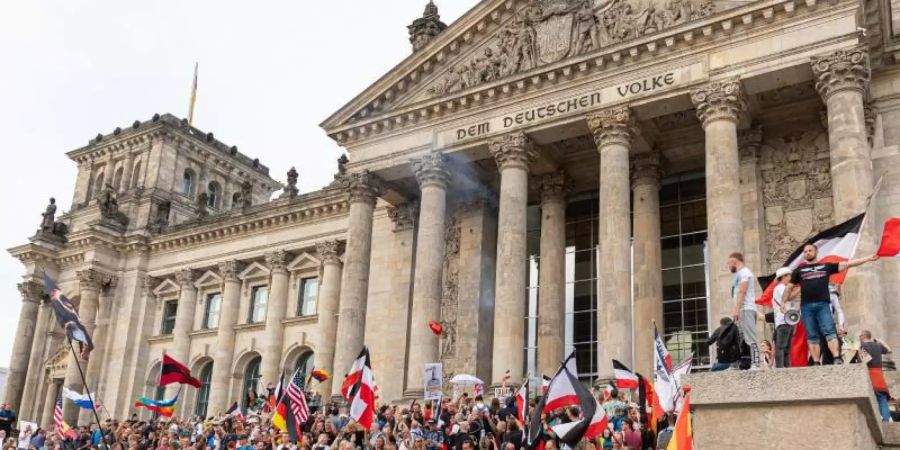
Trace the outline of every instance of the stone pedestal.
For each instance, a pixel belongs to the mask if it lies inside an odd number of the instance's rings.
[[[742,86],[739,79],[733,78],[714,82],[691,92],[691,97],[705,132],[707,226],[708,268],[710,283],[710,306],[711,328],[721,317],[730,316],[733,303],[731,292],[733,276],[727,268],[728,256],[734,252],[743,252],[744,245],[742,212],[740,190],[740,168],[737,135],[737,127],[740,115],[747,108]]]
[[[885,442],[876,403],[866,367],[858,363],[841,366],[826,366],[758,371],[732,371],[690,374],[683,381],[692,386],[691,401],[694,410],[693,417],[694,447],[700,449],[791,449],[802,448],[879,449]]]
[[[634,156],[632,163],[633,221],[633,272],[634,310],[633,314],[634,340],[634,370],[644,374],[653,374],[654,350],[654,335],[652,329],[654,320],[661,328],[663,315],[662,292],[659,194],[659,153],[653,152]]]
[[[512,380],[521,380],[524,374],[526,295],[526,216],[528,197],[528,186],[529,166],[535,157],[530,140],[524,133],[514,133],[491,140],[489,147],[499,169],[501,178],[498,223],[497,263],[495,283],[496,291],[494,318],[493,358],[491,383],[500,385],[505,374],[509,369]]]
[[[412,161],[412,165],[421,190],[419,215],[416,244],[413,296],[405,397],[419,398],[424,390],[424,368],[427,363],[439,362],[438,337],[427,327],[430,320],[441,322],[442,270],[444,262],[446,223],[446,192],[450,177],[443,155],[439,152],[434,151],[419,159]]]
[[[207,415],[215,415],[225,412],[230,403],[231,382],[235,340],[235,333],[234,328],[237,323],[240,299],[241,281],[238,276],[241,270],[241,264],[235,260],[219,262],[219,273],[223,280],[223,295],[218,328],[214,353],[214,361]]]
[[[18,411],[18,415],[21,419],[38,423],[40,418],[35,409],[39,409],[38,402],[44,399],[38,397],[43,377],[41,376],[44,352],[47,342],[48,326],[53,319],[52,327],[56,325],[52,308],[48,302],[41,299],[29,358],[27,373],[31,375],[26,378],[21,402]]]
[[[599,335],[598,368],[601,379],[613,377],[612,359],[617,359],[629,367],[633,365],[633,340],[631,290],[631,245],[629,157],[632,140],[636,132],[636,122],[630,109],[626,107],[605,110],[588,118],[588,126],[591,130],[600,158],[599,215],[599,261],[598,273],[599,283],[598,314]]]
[[[14,408],[22,408],[23,393],[28,376],[28,372],[36,326],[39,306],[43,295],[43,289],[38,282],[31,281],[18,284],[22,297],[22,301],[16,333],[14,338],[9,370],[4,398],[4,402],[12,404]]]
[[[265,331],[262,344],[261,386],[265,387],[270,383],[275,387],[281,378],[280,368],[284,337],[284,326],[282,322],[286,313],[286,306],[288,302],[288,283],[289,277],[286,267],[289,261],[288,254],[282,250],[266,253],[266,262],[270,270],[271,278],[265,324]]]
[[[345,265],[342,274],[334,365],[334,376],[342,380],[364,345],[364,337],[369,279],[373,214],[378,190],[376,178],[367,171],[357,173],[348,174],[342,182],[347,193],[350,206],[348,221]],[[340,383],[333,383],[332,396],[340,396]]]
[[[318,319],[316,328],[317,342],[315,356],[315,367],[323,369],[333,376],[318,384],[317,388],[322,398],[327,398],[331,395],[334,376],[336,376],[333,370],[338,314],[342,265],[340,256],[343,252],[343,241],[332,240],[316,243],[317,253],[322,265],[322,275],[320,280],[317,304],[317,311]]]
[[[537,355],[537,371],[548,375],[554,373],[564,358],[565,332],[565,302],[566,198],[569,183],[563,171],[542,176],[539,186],[541,194],[541,227],[539,273]]]
[[[92,269],[76,272],[80,282],[80,300],[78,311],[81,321],[89,335],[93,335],[99,304],[99,294],[107,277]],[[86,370],[88,362],[80,357],[70,354],[64,382],[66,387],[80,393],[85,389],[79,369],[79,365],[82,371]],[[71,425],[78,424],[79,408],[71,402],[64,402],[63,411],[64,419]],[[80,350],[77,342],[73,342],[76,353]]]
[[[827,115],[835,223],[839,223],[864,212],[874,188],[873,170],[865,118],[864,102],[871,75],[867,47],[856,47],[811,59],[817,89],[827,106]],[[883,321],[870,319],[884,317],[886,312],[878,266],[874,263],[851,270],[844,284],[842,297],[853,301],[842,301],[846,315],[848,328],[852,330],[869,329],[877,336],[884,336],[886,329]],[[863,231],[855,257],[868,256],[875,252],[882,224],[875,223],[871,214]]]

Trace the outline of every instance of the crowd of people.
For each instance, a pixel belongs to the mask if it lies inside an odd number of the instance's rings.
[[[8,431],[0,430],[4,450],[99,450],[106,448],[117,450],[453,450],[516,450],[528,448],[528,425],[517,418],[517,409],[513,396],[486,402],[481,395],[472,397],[464,393],[459,399],[424,404],[416,402],[408,406],[379,405],[371,427],[368,431],[348,417],[344,408],[331,403],[312,408],[310,419],[300,427],[297,442],[292,442],[287,432],[282,432],[272,425],[270,414],[222,415],[216,417],[164,418],[142,420],[136,415],[122,421],[110,419],[74,429],[74,439],[63,439],[52,430],[26,428],[18,431],[18,437],[9,437]],[[594,393],[609,417],[608,429],[598,438],[580,442],[575,450],[596,450],[613,449],[644,450],[665,449],[674,427],[674,415],[651,427],[648,418],[630,398],[627,391],[595,389]],[[542,417],[545,450],[559,450],[562,444],[552,436],[549,425],[567,421],[578,415],[577,406],[560,409]]]

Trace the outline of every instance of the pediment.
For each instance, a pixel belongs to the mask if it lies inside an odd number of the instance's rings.
[[[484,0],[455,22],[423,49],[413,54],[322,124],[328,133],[341,143],[359,132],[378,131],[415,121],[444,109],[453,110],[484,98],[508,94],[511,88],[503,83],[513,81],[523,89],[540,80],[545,70],[566,60],[585,59],[626,42],[650,36],[746,3],[751,0]],[[461,100],[457,99],[458,95],[494,85],[498,88]]]
[[[195,287],[200,288],[206,286],[217,286],[222,284],[223,280],[219,275],[212,271],[208,270],[194,283]]]
[[[237,277],[242,280],[258,278],[264,278],[269,276],[270,270],[266,267],[258,262],[251,262]]]
[[[318,267],[320,263],[319,259],[307,252],[303,252],[295,257],[287,267],[287,271],[294,271],[303,269],[314,268]]]
[[[169,294],[176,294],[180,292],[180,286],[176,283],[169,279],[164,279],[157,287],[153,289],[153,293],[157,296],[163,296]]]

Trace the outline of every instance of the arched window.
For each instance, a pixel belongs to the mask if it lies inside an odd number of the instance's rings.
[[[94,184],[93,191],[94,198],[98,198],[104,187],[103,185],[104,183],[105,175],[102,171],[95,179],[96,180]]]
[[[119,167],[115,172],[113,180],[113,188],[116,192],[120,190],[121,185],[121,181],[124,173],[124,169],[123,167]]]
[[[186,196],[190,196],[193,190],[193,187],[195,176],[194,172],[190,169],[185,169],[183,175],[181,193]]]
[[[198,391],[197,395],[197,399],[195,407],[195,415],[206,417],[210,391],[213,362],[209,361],[201,370],[199,376],[199,380],[201,381],[202,385]]]
[[[252,392],[259,394],[259,384],[261,376],[260,370],[261,360],[261,356],[255,356],[248,364],[244,374],[244,388],[241,396],[244,409],[252,406],[249,401],[250,400],[249,393]]]
[[[221,188],[217,182],[213,181],[208,184],[207,191],[207,206],[211,208],[218,208],[219,201]]]
[[[292,373],[296,374],[294,378],[293,382],[305,390],[305,384],[313,367],[313,352],[307,352],[298,357],[294,366],[294,370]]]
[[[134,166],[132,174],[131,183],[131,188],[136,188],[139,184],[139,180],[141,180],[141,162],[137,162]]]

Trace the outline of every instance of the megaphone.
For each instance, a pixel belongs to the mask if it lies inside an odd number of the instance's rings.
[[[796,325],[800,322],[801,318],[801,314],[800,310],[792,306],[785,311],[784,317],[785,323],[792,326]]]

